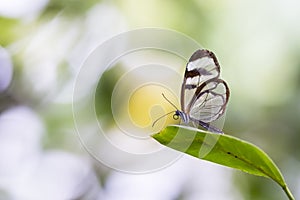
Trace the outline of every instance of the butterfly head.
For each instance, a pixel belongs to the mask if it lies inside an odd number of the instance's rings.
[[[163,115],[157,119],[153,122],[152,127],[157,123],[155,122],[157,122],[164,117],[170,114],[174,113],[173,115],[173,119],[176,120],[180,119],[179,118],[179,117],[183,118],[182,115],[183,117],[184,113],[178,110],[178,109],[170,100],[166,98],[164,94],[162,93],[163,98],[173,106],[176,110],[169,112]]]
[[[189,123],[189,116],[185,113],[179,110],[176,110],[174,116],[173,114],[173,119],[176,120],[180,117],[184,123]]]
[[[180,115],[177,114],[178,109],[177,111],[172,111],[163,115],[157,119],[153,122],[152,126],[153,128],[156,123],[157,122],[164,117],[168,115],[173,113],[174,112],[176,113],[173,115],[173,119],[176,120],[178,119]]]

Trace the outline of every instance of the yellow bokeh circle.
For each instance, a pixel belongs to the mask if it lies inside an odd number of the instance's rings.
[[[136,89],[132,94],[129,99],[128,112],[131,122],[136,126],[142,128],[152,127],[152,128],[157,130],[169,124],[174,124],[178,123],[178,120],[174,120],[172,117],[176,110],[172,105],[163,98],[162,93],[168,98],[168,100],[172,102],[178,107],[178,101],[175,95],[169,90],[165,87],[161,85],[157,84],[146,84]],[[174,112],[158,121],[154,127],[152,125],[154,121],[163,115],[171,111],[175,111]]]

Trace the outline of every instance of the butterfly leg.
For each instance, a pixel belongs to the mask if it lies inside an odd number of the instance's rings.
[[[225,133],[221,130],[209,124],[199,120],[200,121],[197,121],[200,126],[209,131],[212,132],[220,134],[224,134]]]

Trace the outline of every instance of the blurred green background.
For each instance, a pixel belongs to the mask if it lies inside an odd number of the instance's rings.
[[[117,0],[106,1],[88,0],[84,1],[76,0],[0,0],[0,7],[0,141],[0,158],[0,199],[238,199],[285,199],[283,191],[273,182],[264,178],[256,177],[237,171],[185,157],[176,164],[159,172],[145,175],[132,175],[114,171],[92,159],[80,144],[74,127],[72,111],[72,89],[76,75],[83,61],[95,47],[116,34],[137,28],[152,27],[172,29],[188,35],[206,48],[211,50],[216,54],[221,65],[222,76],[229,84],[231,92],[224,130],[228,134],[250,141],[265,150],[279,167],[296,199],[300,197],[300,90],[300,25],[300,2],[295,0],[256,1],[211,1],[193,0],[189,1],[129,0],[125,1]],[[112,88],[123,70],[112,70],[112,76],[103,78],[100,82],[108,85],[100,91],[100,96],[107,95],[108,99],[103,99],[104,104],[97,105],[103,110],[103,119],[110,118],[107,108]],[[86,125],[89,131],[88,119]]]

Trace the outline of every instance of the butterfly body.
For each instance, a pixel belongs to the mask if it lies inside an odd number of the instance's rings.
[[[223,134],[223,131],[207,123],[203,122],[199,120],[194,119],[190,119],[190,117],[185,113],[179,110],[176,110],[174,115],[178,117],[180,117],[184,124],[189,124],[187,123],[193,122],[194,124],[199,125],[209,131],[217,133]]]
[[[173,118],[177,119],[180,117],[184,124],[192,124],[197,127],[201,126],[208,131],[223,134],[222,130],[211,125],[211,123],[220,118],[224,114],[229,98],[230,93],[229,88],[226,82],[219,78],[220,74],[220,66],[214,53],[204,49],[200,49],[193,53],[186,66],[181,91],[180,104],[181,102],[181,110],[180,110],[162,94],[165,99],[176,109]],[[173,110],[157,119],[152,126],[160,119],[165,116],[174,112]]]

